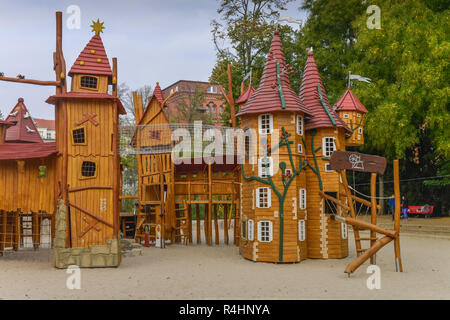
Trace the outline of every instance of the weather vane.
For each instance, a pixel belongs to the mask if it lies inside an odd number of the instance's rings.
[[[100,22],[98,18],[97,21],[92,21],[92,25],[91,26],[93,31],[98,35],[104,31],[102,30],[106,27],[103,26],[104,22]]]

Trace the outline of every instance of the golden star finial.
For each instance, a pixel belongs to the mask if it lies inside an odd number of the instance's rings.
[[[104,22],[100,22],[98,18],[97,21],[92,21],[92,25],[91,26],[93,31],[98,35],[104,31],[102,30],[106,27],[103,26]]]

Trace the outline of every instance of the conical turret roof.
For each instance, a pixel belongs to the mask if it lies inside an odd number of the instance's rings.
[[[18,102],[6,119],[6,122],[14,123],[6,131],[6,135],[5,142],[28,143],[43,143],[42,139],[31,116],[24,103],[24,99],[19,97]]]
[[[68,74],[69,76],[73,76],[75,74],[81,74],[104,75],[112,77],[112,73],[108,58],[100,35],[94,35],[78,57],[75,62]]]
[[[306,63],[301,84],[299,96],[302,102],[311,112],[313,117],[305,121],[305,129],[307,130],[324,127],[343,127],[348,131],[350,130],[340,117],[331,108],[314,58],[312,49],[308,53],[308,57]],[[326,106],[326,110],[322,104],[319,93],[318,86],[320,87],[323,102]]]
[[[350,88],[347,88],[346,92],[341,96],[335,104],[334,106],[337,111],[357,111],[363,113],[368,113],[367,109],[365,107],[354,94]]]
[[[259,87],[236,115],[241,116],[245,114],[261,113],[278,111],[303,112],[308,115],[310,112],[304,105],[293,89],[291,88],[288,74],[289,72],[285,62],[285,57],[283,52],[281,40],[277,30],[272,41],[271,47],[266,62]],[[278,87],[279,82],[281,83],[282,96]],[[279,81],[277,75],[279,73]]]

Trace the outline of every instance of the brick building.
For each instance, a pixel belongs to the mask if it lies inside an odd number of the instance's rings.
[[[221,123],[221,115],[223,112],[223,106],[224,102],[221,89],[221,85],[217,84],[212,84],[207,82],[186,80],[179,80],[162,90],[162,95],[165,100],[171,93],[176,92],[166,103],[168,118],[177,111],[177,106],[180,102],[180,99],[184,99],[189,105],[189,101],[198,90],[202,90],[204,95],[202,104],[199,107],[201,111],[210,113],[214,122]]]

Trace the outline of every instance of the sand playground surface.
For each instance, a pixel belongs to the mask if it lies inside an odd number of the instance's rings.
[[[239,248],[233,245],[208,246],[204,244],[184,246],[178,244],[170,245],[163,249],[151,247],[142,249],[142,254],[123,258],[119,268],[96,269],[81,269],[81,290],[71,290],[66,287],[67,278],[71,276],[64,271],[53,268],[51,250],[42,249],[37,252],[11,252],[0,258],[0,299],[296,299],[450,299],[450,235],[421,234],[404,232],[401,236],[401,249],[404,273],[395,273],[393,241],[377,253],[377,264],[381,269],[381,289],[368,290],[366,283],[370,275],[367,273],[368,261],[349,277],[344,272],[345,267],[355,256],[353,233],[349,232],[350,255],[345,259],[317,260],[309,259],[297,264],[256,263],[246,260],[239,255]],[[407,223],[413,226],[415,220],[411,219]]]

